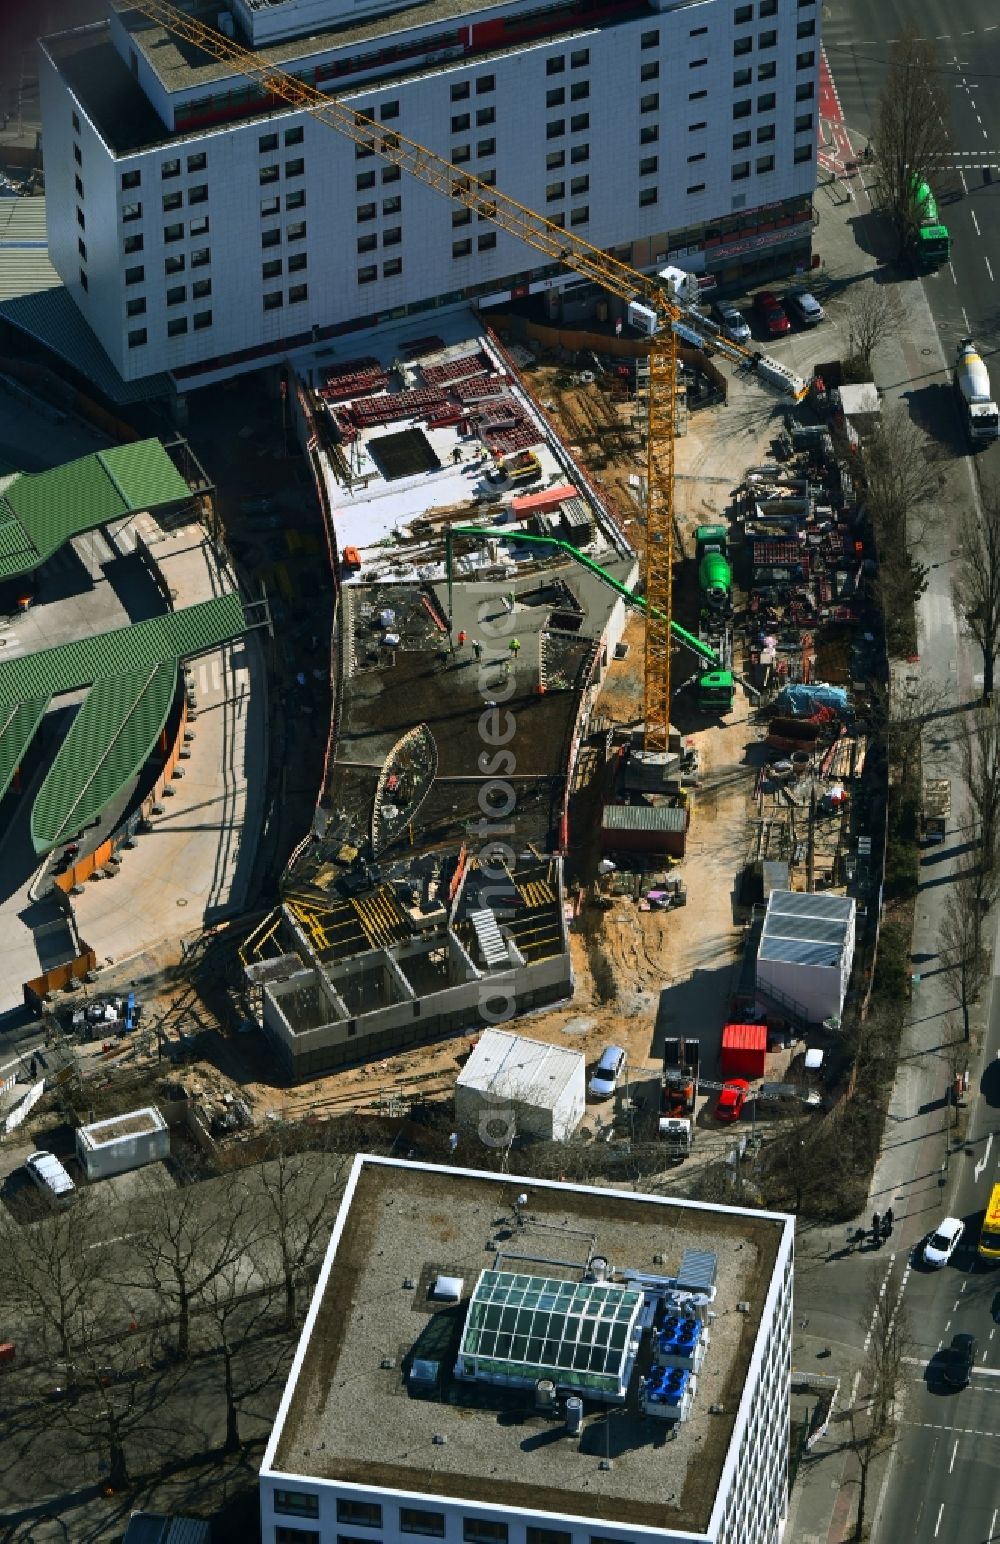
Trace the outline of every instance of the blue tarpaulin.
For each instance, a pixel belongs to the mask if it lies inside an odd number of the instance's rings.
[[[773,706],[776,711],[794,717],[808,717],[821,708],[829,708],[843,718],[851,717],[851,708],[846,689],[821,683],[787,685],[778,696]]]

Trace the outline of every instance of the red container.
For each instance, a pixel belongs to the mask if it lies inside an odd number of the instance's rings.
[[[0,1365],[10,1364],[15,1360],[16,1348],[14,1342],[2,1342],[0,1345]]]
[[[722,1038],[721,1071],[723,1078],[735,1077],[756,1078],[764,1077],[767,1048],[767,1024],[729,1024],[724,1027]]]

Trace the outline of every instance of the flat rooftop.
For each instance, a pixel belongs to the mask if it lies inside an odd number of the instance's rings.
[[[361,1157],[345,1196],[265,1462],[265,1470],[299,1478],[346,1482],[664,1529],[701,1531],[707,1528],[788,1217],[594,1189]],[[624,1405],[586,1407],[582,1435],[570,1439],[559,1420],[535,1412],[532,1390],[508,1390],[456,1380],[452,1375],[470,1298],[482,1271],[500,1269],[579,1283],[593,1255],[606,1256],[616,1282],[627,1268],[665,1277],[677,1272],[686,1248],[717,1255],[716,1314],[691,1416],[671,1441],[662,1423],[639,1415],[636,1386],[649,1361],[645,1337]],[[413,1357],[438,1359],[447,1372],[433,1402],[409,1396],[405,1378]],[[438,1274],[463,1278],[462,1301],[441,1305],[430,1296]],[[519,1222],[513,1203],[524,1189],[529,1195]],[[607,1451],[615,1462],[608,1471],[599,1466]]]

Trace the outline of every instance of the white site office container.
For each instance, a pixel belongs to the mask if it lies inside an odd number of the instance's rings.
[[[166,1158],[170,1149],[169,1131],[160,1111],[151,1106],[102,1120],[79,1128],[76,1134],[77,1153],[89,1180],[106,1178]]]
[[[513,1133],[529,1134],[543,1140],[566,1140],[572,1135],[583,1116],[585,1105],[585,1059],[582,1053],[496,1029],[485,1029],[456,1083],[455,1110],[458,1126],[475,1131],[483,1141],[505,1144]]]
[[[855,901],[851,898],[837,895],[804,893],[776,890],[770,897],[757,957],[756,982],[758,992],[808,1022],[817,1023],[842,1014],[853,960],[855,940]]]

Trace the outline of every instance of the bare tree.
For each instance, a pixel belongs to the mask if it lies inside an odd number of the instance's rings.
[[[914,194],[916,186],[925,181],[932,183],[940,173],[948,147],[947,119],[950,107],[939,52],[934,42],[917,35],[915,28],[907,27],[891,47],[889,66],[876,112],[874,144],[874,180],[877,198],[893,228],[899,260],[915,247],[920,222]]]
[[[876,430],[865,443],[863,462],[867,508],[875,531],[879,562],[877,582],[890,652],[911,652],[912,646],[915,601],[926,586],[926,569],[915,554],[925,535],[929,500],[934,489],[933,480],[928,477],[923,436],[902,407],[887,407],[880,415]]]
[[[202,1305],[206,1289],[227,1268],[242,1261],[246,1270],[254,1269],[248,1251],[255,1240],[257,1224],[247,1186],[240,1176],[191,1186],[159,1196],[145,1216],[133,1245],[139,1272],[122,1274],[121,1285],[154,1290],[160,1302],[169,1306],[176,1323],[176,1357],[184,1361],[189,1353],[192,1308]]]
[[[290,1359],[292,1344],[287,1335],[268,1333],[281,1327],[281,1319],[275,1319],[275,1304],[280,1295],[280,1290],[256,1292],[250,1299],[241,1294],[240,1264],[230,1263],[218,1272],[205,1287],[204,1306],[213,1328],[221,1357],[226,1415],[226,1435],[223,1446],[225,1452],[237,1452],[241,1446],[240,1413],[245,1403],[268,1387]]]
[[[898,1435],[896,1407],[902,1383],[904,1362],[910,1343],[909,1330],[900,1294],[901,1270],[897,1262],[884,1280],[877,1266],[873,1265],[869,1272],[860,1322],[869,1335],[859,1388],[860,1397],[849,1410],[850,1445],[859,1467],[859,1493],[853,1540],[864,1539],[870,1471],[874,1461],[893,1447]]]
[[[990,702],[994,687],[995,662],[1000,644],[1000,489],[993,485],[983,491],[981,517],[975,509],[966,509],[961,516],[957,544],[962,555],[953,588],[955,607],[967,631],[983,654],[983,702]]]
[[[22,1227],[10,1224],[0,1238],[0,1296],[12,1321],[16,1314],[36,1330],[45,1348],[68,1360],[73,1344],[84,1334],[95,1312],[95,1292],[100,1280],[100,1240],[95,1225],[96,1209],[91,1192],[79,1192],[71,1209],[45,1214],[39,1221]]]
[[[886,287],[869,280],[861,285],[847,305],[848,340],[849,356],[845,367],[849,373],[863,380],[870,380],[873,357],[877,349],[892,333],[894,326],[889,293]]]
[[[955,1033],[956,1027],[950,1015],[946,1021],[945,1030],[947,1037],[942,1052],[948,1074],[949,1083],[948,1104],[952,1112],[951,1126],[957,1127],[959,1119],[959,1100],[956,1094],[956,1082],[967,1066],[969,1052],[963,1038]]]
[[[129,1447],[143,1426],[158,1416],[177,1383],[179,1368],[153,1373],[153,1348],[149,1337],[133,1333],[110,1333],[108,1324],[94,1322],[74,1345],[67,1372],[67,1383],[54,1407],[56,1419],[76,1435],[83,1449],[93,1452],[107,1484],[118,1492],[130,1483]]]
[[[306,1271],[315,1262],[329,1234],[335,1202],[344,1184],[347,1161],[310,1153],[290,1153],[279,1136],[272,1155],[258,1170],[259,1188],[258,1220],[261,1231],[279,1252],[284,1298],[285,1328],[291,1332],[296,1320],[298,1288]]]
[[[955,1004],[961,1010],[964,1039],[967,1043],[971,1038],[970,1009],[980,997],[989,975],[989,957],[982,940],[982,911],[978,877],[974,867],[963,867],[954,881],[952,903],[946,911],[940,927],[940,954],[942,979]]]
[[[965,722],[959,744],[962,771],[974,817],[979,827],[978,867],[980,900],[983,909],[987,911],[996,898],[997,878],[1000,871],[1000,712],[992,702],[979,704]]]

